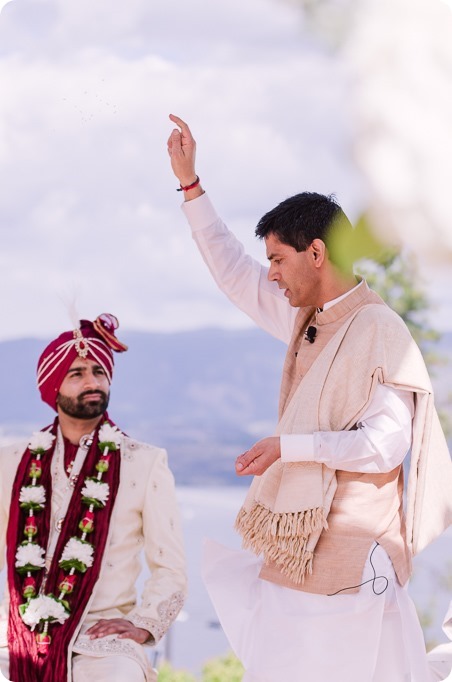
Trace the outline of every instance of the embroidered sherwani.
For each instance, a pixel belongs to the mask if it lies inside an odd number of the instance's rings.
[[[150,643],[157,643],[168,629],[182,607],[186,591],[185,559],[179,515],[175,495],[173,476],[168,468],[166,451],[122,436],[120,482],[110,525],[108,541],[103,557],[100,575],[72,641],[68,653],[69,660],[76,654],[91,657],[119,656],[131,659],[141,667],[145,681],[150,682],[156,679],[143,646],[129,639],[121,639],[114,635],[92,640],[83,633],[100,619],[126,618],[136,626],[148,630],[150,634]],[[48,546],[50,553],[59,532],[59,520],[70,502],[71,480],[65,473],[62,440],[60,433],[52,462],[52,485],[51,528]],[[18,464],[26,447],[25,443],[0,448],[0,551],[2,568],[11,490]],[[135,585],[141,569],[140,556],[143,552],[151,574],[145,584],[141,600],[137,599]],[[76,476],[86,453],[86,448],[80,447],[71,474]],[[0,632],[0,646],[6,646],[6,620]],[[68,682],[72,681],[72,666],[68,664]]]

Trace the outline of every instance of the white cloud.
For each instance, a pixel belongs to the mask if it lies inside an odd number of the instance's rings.
[[[276,202],[307,185],[340,194],[353,205],[353,179],[343,177],[344,117],[338,113],[344,78],[341,67],[326,56],[303,48],[295,10],[263,0],[244,3],[171,2],[162,3],[60,2],[30,2],[18,0],[5,9],[0,22],[4,50],[0,60],[0,85],[9,95],[0,102],[3,191],[0,200],[2,245],[0,284],[7,293],[0,302],[1,319],[8,321],[2,336],[29,334],[49,335],[67,324],[59,297],[78,293],[80,313],[87,317],[107,309],[117,314],[123,326],[145,328],[178,328],[217,324],[246,324],[244,317],[221,298],[202,266],[179,210],[180,200],[167,158],[166,141],[171,129],[168,113],[175,112],[190,120],[199,142],[199,172],[226,215],[255,253],[264,254],[252,235],[258,218]],[[323,139],[318,138],[319,121],[324,130]]]
[[[106,310],[117,315],[123,328],[171,329],[211,325],[245,325],[246,319],[218,294],[188,234],[166,151],[166,141],[172,127],[167,114],[176,112],[190,122],[198,143],[198,168],[204,184],[228,223],[257,257],[264,259],[262,246],[254,241],[254,226],[262,214],[285,197],[306,188],[336,194],[347,212],[356,217],[366,198],[363,182],[350,157],[349,78],[341,60],[316,48],[300,29],[300,15],[294,7],[269,0],[206,2],[119,0],[12,0],[0,14],[0,159],[2,190],[0,194],[0,292],[1,338],[29,335],[49,336],[70,325],[60,298],[77,296],[80,315],[90,318]]]

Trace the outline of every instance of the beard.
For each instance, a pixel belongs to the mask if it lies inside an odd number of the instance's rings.
[[[86,391],[82,393],[75,398],[68,397],[58,393],[57,403],[61,410],[67,415],[76,419],[87,420],[95,418],[102,415],[107,409],[109,401],[109,394],[99,390],[95,391]],[[84,399],[90,395],[94,396],[92,400]]]

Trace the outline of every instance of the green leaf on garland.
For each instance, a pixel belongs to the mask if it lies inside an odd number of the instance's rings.
[[[88,506],[92,505],[97,508],[102,508],[106,505],[95,498],[91,498],[83,496],[82,499],[83,503],[87,505]]]
[[[86,565],[82,562],[76,559],[69,559],[71,560],[60,561],[59,566],[64,570],[68,571],[73,568],[79,572],[85,573],[87,569]]]
[[[31,564],[26,564],[25,566],[16,568],[17,572],[22,575],[25,574],[29,571],[29,572],[33,572],[42,570],[42,566],[38,567]]]
[[[101,441],[103,442],[99,442],[99,448],[103,451],[104,451],[106,447],[108,450],[112,452],[117,450],[117,446],[115,442]]]
[[[22,509],[24,509],[38,511],[42,510],[44,506],[38,503],[30,502],[23,502],[19,504]]]

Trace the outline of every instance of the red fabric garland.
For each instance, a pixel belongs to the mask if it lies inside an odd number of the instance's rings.
[[[69,644],[90,599],[98,579],[108,535],[109,526],[120,479],[120,450],[112,452],[109,461],[110,466],[101,480],[109,484],[109,498],[105,507],[95,511],[95,527],[88,539],[94,546],[94,563],[84,574],[78,572],[74,590],[70,595],[71,615],[63,625],[55,623],[50,626],[51,644],[46,657],[38,656],[35,634],[23,623],[18,606],[24,602],[22,591],[23,577],[15,569],[15,556],[18,546],[24,539],[23,532],[27,511],[20,508],[19,496],[22,486],[29,483],[28,472],[31,456],[28,447],[18,467],[13,487],[7,536],[7,559],[10,600],[8,631],[8,642],[10,661],[10,681],[15,682],[62,682],[67,679],[68,653]],[[98,445],[98,430],[105,421],[114,426],[106,412],[98,427],[80,472],[55,550],[54,557],[47,578],[45,593],[59,595],[58,585],[64,573],[58,564],[67,541],[73,536],[80,537],[78,525],[88,507],[82,502],[81,492],[86,477],[96,475],[95,466],[101,455]],[[36,540],[45,549],[48,543],[52,491],[50,468],[55,445],[42,456],[42,474],[38,483],[46,488],[46,501],[44,509],[37,513],[38,533]],[[36,576],[38,590],[45,572],[41,570]],[[56,436],[58,423],[56,418],[51,431]]]

